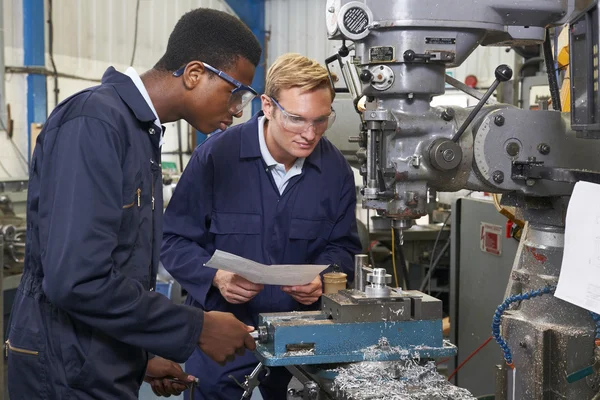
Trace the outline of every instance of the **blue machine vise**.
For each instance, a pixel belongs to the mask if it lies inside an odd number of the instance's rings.
[[[417,291],[392,292],[385,297],[374,298],[359,290],[344,290],[337,293],[322,296],[322,311],[277,313],[261,314],[259,318],[258,336],[256,356],[265,366],[281,366],[344,363],[367,361],[392,361],[409,358],[436,358],[456,355],[456,347],[443,339],[442,326],[442,301]]]

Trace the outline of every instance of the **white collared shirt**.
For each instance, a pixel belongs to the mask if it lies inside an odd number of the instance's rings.
[[[128,67],[126,71],[125,70],[125,75],[129,76],[139,91],[154,114],[156,118],[154,122],[156,126],[160,127],[160,145],[161,147],[164,141],[163,136],[164,134],[160,120],[149,95],[139,75],[133,67]]]
[[[295,176],[301,174],[305,158],[298,158],[290,169],[286,171],[284,164],[278,163],[272,156],[267,147],[264,132],[264,126],[266,119],[264,116],[258,117],[258,133],[261,155],[273,177],[280,194],[282,195],[290,179]]]

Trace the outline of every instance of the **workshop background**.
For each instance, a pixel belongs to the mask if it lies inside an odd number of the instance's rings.
[[[0,55],[0,226],[17,226],[13,243],[6,243],[4,252],[0,250],[0,266],[3,272],[3,317],[7,322],[15,289],[19,283],[24,243],[24,218],[28,164],[36,137],[47,116],[58,103],[79,90],[97,84],[106,68],[111,65],[121,72],[131,65],[141,74],[152,66],[163,55],[173,25],[186,11],[199,7],[209,7],[225,11],[237,16],[249,26],[263,45],[263,57],[252,86],[261,92],[264,88],[264,74],[278,56],[287,52],[298,52],[322,62],[340,48],[341,42],[327,40],[325,21],[325,0],[0,0],[0,45],[4,50]],[[451,313],[451,301],[460,302],[457,294],[451,294],[450,276],[452,268],[466,268],[469,263],[490,262],[486,254],[466,256],[470,241],[479,248],[479,226],[481,221],[504,228],[507,219],[496,212],[492,199],[484,194],[462,191],[455,194],[438,193],[436,206],[414,231],[405,231],[404,256],[409,270],[404,282],[409,286],[418,285],[432,264],[434,245],[446,252],[437,273],[431,279],[432,293],[445,301],[444,308],[446,317]],[[549,90],[544,80],[545,72],[539,59],[502,47],[479,47],[460,67],[448,70],[449,75],[484,92],[494,81],[494,68],[500,64],[508,64],[515,72],[515,77],[497,93],[499,100],[526,108],[536,107],[539,101],[549,98]],[[205,139],[205,135],[195,131],[185,122],[167,124],[163,154],[166,200],[196,145]],[[375,256],[387,269],[391,268],[389,221],[381,220],[358,206],[357,212],[366,251],[375,252]],[[346,143],[359,118],[341,94],[334,107],[338,113],[336,124],[326,135],[344,152],[351,163],[358,146]],[[492,259],[498,266],[499,291],[490,303],[500,304],[517,243],[513,238],[503,238],[505,256]],[[452,235],[460,235],[464,252],[444,245],[451,233],[449,225],[460,222],[458,214],[450,219],[450,206],[461,198],[462,215],[472,215],[471,225],[452,231]],[[434,98],[434,104],[454,105],[464,107],[474,105],[477,101],[450,87],[445,95]],[[485,314],[485,330],[465,336],[466,343],[457,343],[459,348],[472,349],[489,334],[489,315]],[[166,277],[167,293],[176,301],[181,301],[180,288]],[[260,109],[256,100],[236,123],[243,122]],[[500,359],[501,353],[489,346],[487,356]],[[146,384],[139,398],[154,398]],[[362,180],[354,164],[357,189],[362,186]],[[477,364],[473,363],[472,373],[476,374]],[[460,279],[470,279],[466,272]]]

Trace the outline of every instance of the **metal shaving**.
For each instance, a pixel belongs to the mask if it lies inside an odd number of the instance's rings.
[[[410,359],[396,362],[364,362],[352,364],[348,367],[338,368],[332,371],[337,373],[333,387],[337,394],[343,395],[345,399],[352,400],[475,400],[472,394],[465,389],[454,386],[443,376],[437,372],[434,361],[428,362],[424,365],[419,365],[418,361]]]
[[[464,389],[454,386],[443,376],[437,372],[435,363],[431,361],[421,366],[418,352],[412,352],[395,347],[390,347],[387,338],[380,338],[378,345],[364,349],[365,359],[375,359],[384,352],[399,354],[405,357],[402,361],[388,362],[366,362],[356,363],[332,370],[337,375],[333,383],[334,391],[349,400],[475,400],[471,393]]]
[[[307,356],[311,356],[315,355],[315,351],[313,347],[309,349],[289,351],[283,354],[283,357],[288,357]]]
[[[382,356],[382,355],[397,354],[402,358],[407,358],[411,357],[411,353],[409,350],[398,347],[393,347],[389,345],[389,340],[385,337],[379,338],[379,340],[377,345],[370,346],[362,350],[364,357],[365,361],[375,360]],[[412,355],[413,358],[418,358],[419,356],[418,352],[414,352]],[[419,350],[416,347],[415,350]]]

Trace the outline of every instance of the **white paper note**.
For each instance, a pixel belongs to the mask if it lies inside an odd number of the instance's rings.
[[[327,265],[307,265],[303,264],[285,265],[264,265],[224,251],[216,250],[211,259],[204,265],[209,267],[235,273],[256,284],[281,285],[290,286],[307,284],[313,281],[317,275],[329,266]]]
[[[567,211],[564,250],[561,272],[555,296],[583,308],[600,314],[600,185],[581,181],[576,183]]]

